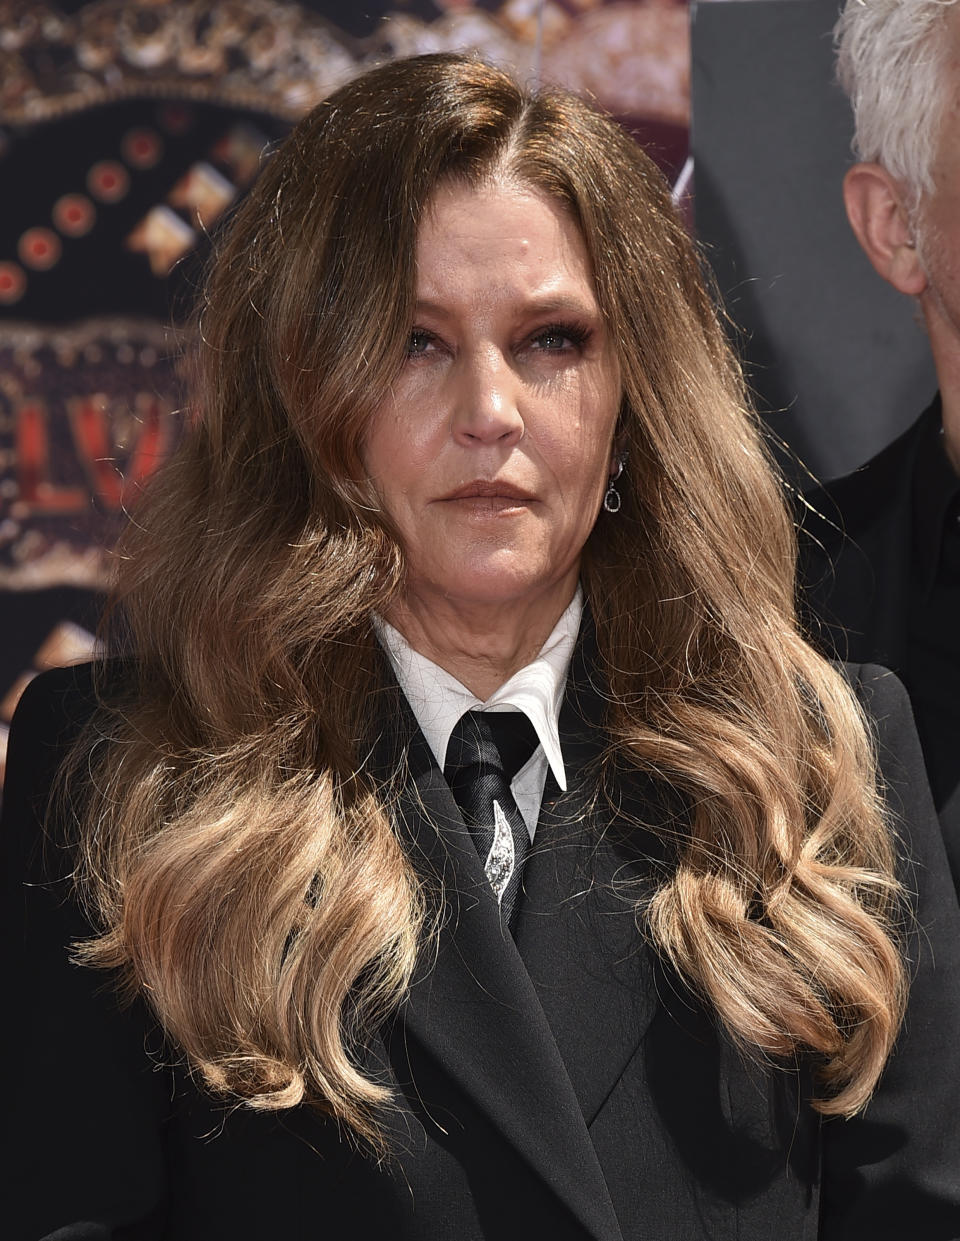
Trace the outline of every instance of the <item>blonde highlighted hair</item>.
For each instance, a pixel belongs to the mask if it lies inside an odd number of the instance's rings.
[[[821,1112],[852,1113],[870,1096],[903,1014],[904,976],[894,932],[898,898],[891,836],[880,812],[868,733],[847,683],[799,637],[794,614],[794,532],[687,236],[656,168],[615,123],[563,92],[527,93],[501,71],[469,58],[441,55],[388,64],[343,87],[300,122],[266,167],[223,237],[205,289],[193,388],[193,425],[177,457],[150,490],[122,544],[115,611],[134,659],[124,694],[105,705],[76,755],[93,777],[82,815],[80,885],[102,933],[76,947],[81,961],[115,970],[144,997],[209,1086],[264,1109],[312,1103],[373,1144],[387,1091],[359,1068],[362,1047],[407,989],[414,963],[436,934],[419,878],[392,825],[388,789],[371,769],[369,723],[386,694],[370,621],[403,592],[404,555],[360,463],[364,428],[399,368],[409,336],[417,226],[436,187],[451,177],[475,183],[496,172],[552,195],[582,229],[624,381],[619,433],[630,460],[621,512],[601,515],[584,551],[583,576],[609,699],[610,763],[649,771],[679,790],[690,810],[674,868],[641,912],[652,941],[744,1047],[777,1059],[812,1054],[819,1069]]]

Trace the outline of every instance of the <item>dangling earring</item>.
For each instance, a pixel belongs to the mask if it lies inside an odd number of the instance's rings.
[[[621,497],[614,484],[622,475],[624,469],[625,457],[620,455],[617,459],[616,471],[610,477],[609,485],[604,497],[603,504],[604,510],[610,513],[616,513],[620,510],[622,501]]]

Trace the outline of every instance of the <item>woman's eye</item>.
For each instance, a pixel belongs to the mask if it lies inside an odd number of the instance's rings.
[[[553,325],[542,330],[533,337],[533,342],[538,349],[547,352],[561,352],[571,349],[580,349],[585,344],[588,334],[585,330],[569,325]]]
[[[431,334],[422,330],[414,329],[410,334],[407,347],[407,354],[412,357],[420,356],[426,353],[433,341]]]

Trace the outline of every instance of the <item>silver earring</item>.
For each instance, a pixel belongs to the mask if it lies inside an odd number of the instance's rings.
[[[610,513],[616,513],[620,510],[622,502],[621,497],[614,484],[622,475],[624,468],[624,457],[620,456],[617,460],[616,471],[610,477],[609,485],[604,497],[603,504],[604,510]]]

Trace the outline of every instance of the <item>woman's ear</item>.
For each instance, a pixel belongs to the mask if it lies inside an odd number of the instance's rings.
[[[615,424],[611,450],[610,469],[611,479],[621,473],[626,460],[627,452],[627,435],[625,427],[627,404],[625,395],[621,402],[621,407]]]
[[[843,183],[843,197],[849,221],[860,245],[878,274],[900,292],[912,296],[919,296],[927,288],[927,278],[917,251],[913,229],[903,186],[878,163],[857,163],[847,171]]]

